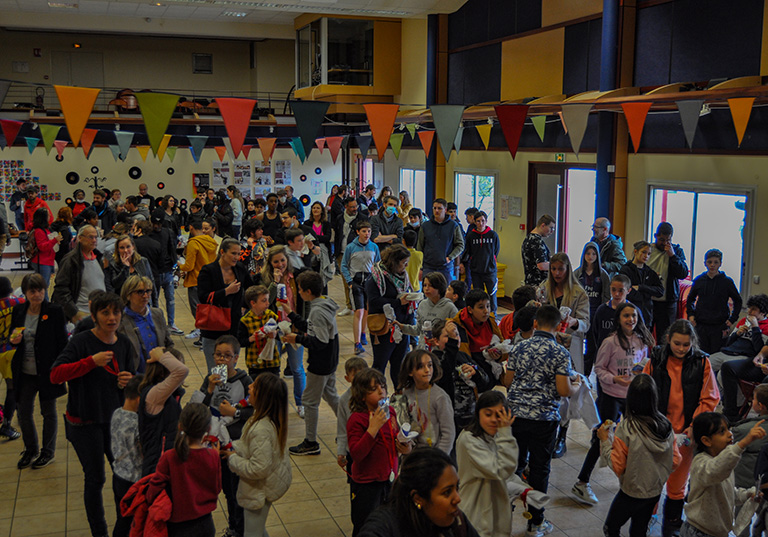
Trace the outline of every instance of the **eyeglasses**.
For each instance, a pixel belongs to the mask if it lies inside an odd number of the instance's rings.
[[[227,360],[229,360],[235,357],[235,355],[234,354],[226,353],[222,353],[216,352],[215,354],[214,352],[214,357],[219,358],[223,358]]]
[[[134,290],[133,293],[138,294],[147,295],[151,294],[152,290],[150,289],[137,289],[139,290]]]
[[[594,226],[594,225],[590,228],[593,230],[601,229],[605,229],[605,226]]]

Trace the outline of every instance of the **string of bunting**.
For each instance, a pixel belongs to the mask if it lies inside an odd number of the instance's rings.
[[[462,105],[434,105],[429,107],[434,128],[429,130],[413,122],[396,125],[400,104],[363,104],[370,134],[319,137],[330,103],[317,101],[292,101],[292,105],[298,137],[283,139],[303,163],[316,147],[321,154],[327,148],[335,164],[341,147],[347,147],[352,136],[364,158],[373,144],[380,161],[389,146],[398,160],[407,133],[412,141],[418,140],[426,156],[430,155],[435,136],[445,158],[449,160],[453,151],[459,154],[465,129],[462,119],[466,107]],[[40,136],[23,136],[29,151],[34,152],[41,140],[48,155],[54,146],[59,157],[70,142],[75,149],[80,144],[87,159],[99,130],[86,128],[100,90],[92,88],[54,86],[61,108],[66,129],[59,125],[34,125]],[[136,95],[149,144],[134,145],[135,133],[116,130],[112,131],[115,141],[108,145],[115,160],[125,160],[131,147],[135,147],[145,161],[150,149],[160,162],[166,154],[172,161],[176,153],[176,146],[171,146],[171,135],[166,133],[180,96],[165,93],[141,92]],[[271,137],[258,137],[255,144],[245,144],[256,100],[241,98],[216,98],[228,138],[224,143],[213,147],[220,160],[225,160],[228,151],[236,158],[241,154],[248,158],[251,148],[258,146],[264,161],[270,161],[279,139]],[[548,117],[523,104],[499,104],[493,108],[511,157],[515,158],[524,126],[528,119],[543,143]],[[574,153],[578,156],[594,104],[584,103],[562,104],[557,115],[564,131],[568,136]],[[621,110],[626,120],[634,151],[639,149],[645,122],[653,103],[633,101],[621,104]],[[754,104],[753,96],[727,99],[739,147],[743,140]],[[691,149],[704,100],[681,100],[676,103],[687,144]],[[0,118],[0,149],[14,144],[25,122]],[[197,163],[209,140],[208,135],[186,135],[193,159]],[[489,117],[487,121],[473,125],[487,151],[495,121]]]

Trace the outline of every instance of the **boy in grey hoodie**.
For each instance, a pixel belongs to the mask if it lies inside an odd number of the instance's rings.
[[[324,286],[321,274],[313,271],[305,271],[299,275],[296,281],[298,292],[304,302],[310,305],[309,315],[306,320],[292,310],[286,302],[280,303],[296,329],[304,333],[293,333],[283,336],[283,342],[287,344],[300,344],[308,349],[306,386],[302,396],[302,404],[305,409],[305,439],[301,444],[288,448],[291,455],[316,455],[321,452],[317,437],[318,411],[321,398],[325,399],[336,415],[339,402],[335,384],[335,375],[339,359],[339,345],[338,330],[335,318],[338,306],[334,301],[321,295]]]
[[[447,281],[444,275],[438,272],[431,272],[424,277],[422,290],[425,296],[418,306],[415,325],[399,325],[403,334],[413,336],[420,337],[419,347],[425,347],[424,328],[425,321],[429,321],[433,326],[435,321],[451,319],[457,315],[458,311],[453,301],[445,297],[447,286]]]

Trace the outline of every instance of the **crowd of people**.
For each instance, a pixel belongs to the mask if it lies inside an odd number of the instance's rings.
[[[551,462],[566,453],[569,421],[582,418],[594,436],[571,494],[582,504],[598,504],[589,479],[598,463],[610,466],[621,484],[605,519],[603,534],[617,537],[628,520],[630,537],[645,535],[653,513],[662,511],[662,535],[726,537],[734,527],[735,506],[757,501],[768,461],[768,441],[761,416],[768,414],[768,295],[749,296],[743,318],[740,291],[720,269],[723,253],[713,249],[705,254],[706,271],[693,281],[684,312],[679,309],[681,285],[690,270],[669,222],[658,225],[653,242],[635,241],[629,261],[607,218],[598,218],[576,268],[566,253],[551,253],[546,241],[558,224],[543,214],[521,245],[525,282],[512,293],[513,312],[496,322],[500,240],[483,210],[467,209],[463,228],[456,205],[438,197],[432,202],[430,218],[411,204],[408,193],[366,187],[356,197],[344,184],[306,210],[290,186],[263,199],[244,200],[236,187],[217,192],[202,187],[188,207],[171,195],[155,199],[143,183],[135,196],[95,189],[91,205],[79,189],[54,218],[33,187],[21,184],[11,203],[19,229],[26,230],[30,268],[16,297],[7,278],[0,277],[0,315],[6,319],[0,366],[7,388],[0,434],[25,445],[17,468],[40,469],[56,461],[57,399],[67,395],[64,427],[84,472],[84,506],[92,536],[124,536],[148,524],[164,524],[170,536],[213,536],[212,515],[221,491],[226,496],[228,536],[263,536],[271,505],[291,491],[291,457],[321,454],[317,433],[321,400],[337,417],[336,458],[348,475],[354,536],[430,535],[509,536],[516,500],[523,500],[527,536],[540,537],[554,530],[546,515]],[[172,336],[187,336],[202,352],[208,369],[200,388],[184,385],[189,369]],[[338,316],[352,315],[354,355],[342,363],[349,390],[339,395],[335,382],[340,361]],[[184,285],[197,328],[186,335],[175,325],[175,289]],[[109,529],[104,512],[105,457],[112,467],[117,523]],[[304,440],[288,447],[287,424],[291,405],[304,421]],[[339,274],[346,304],[327,298],[328,283]],[[36,396],[43,419],[42,443],[32,418]],[[369,345],[373,362],[362,359]],[[166,311],[158,308],[162,289]],[[20,434],[11,424],[17,413]]]

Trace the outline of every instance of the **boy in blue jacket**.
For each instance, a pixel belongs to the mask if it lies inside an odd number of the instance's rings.
[[[357,223],[357,238],[346,247],[341,265],[341,272],[350,289],[354,310],[353,332],[355,343],[355,354],[365,353],[363,345],[367,344],[364,329],[367,323],[367,297],[365,291],[365,283],[370,276],[374,264],[381,260],[379,248],[371,242],[372,226],[367,220]]]

